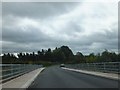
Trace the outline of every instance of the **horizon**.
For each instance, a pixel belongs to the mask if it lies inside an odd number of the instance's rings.
[[[69,47],[72,51],[74,56],[75,55],[76,55],[77,52],[79,52],[83,54],[84,55],[91,55],[89,54],[94,53],[94,55],[100,54],[101,56],[102,52],[103,52],[107,50],[107,51],[111,53],[120,54],[120,53],[112,51],[105,49],[102,51],[97,53],[91,52],[87,54],[82,53],[81,51],[73,52],[73,50]],[[17,54],[22,53],[26,55],[26,53],[31,54],[34,52],[37,56],[38,52],[38,51],[42,51],[42,50],[41,48],[40,50],[28,52],[23,52],[25,51],[21,52],[9,52],[10,55],[11,54],[12,54],[16,56],[17,57],[18,57]],[[0,56],[3,56],[4,54],[8,54],[8,53],[1,53]],[[55,50],[56,47],[53,49],[52,50],[50,47],[51,51]],[[45,49],[42,49],[44,50],[48,50],[49,48]],[[59,47],[58,47],[56,48],[61,48]]]

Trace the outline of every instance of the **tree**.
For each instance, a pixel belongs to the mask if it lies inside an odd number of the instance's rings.
[[[67,46],[63,46],[60,48],[61,52],[63,52],[65,56],[65,62],[69,62],[73,61],[74,57],[72,50]]]
[[[42,54],[44,55],[45,54],[45,50],[43,48],[42,50]]]
[[[75,60],[75,63],[80,63],[85,62],[84,57],[84,56],[81,52],[77,52],[75,56],[74,55]]]
[[[38,51],[36,55],[35,52],[31,53],[18,53],[18,58],[15,57],[14,54],[8,53],[3,55],[2,58],[2,63],[32,63],[30,64],[37,63],[42,63],[40,62],[49,63],[55,63],[53,62],[57,63],[55,62],[60,63],[84,63],[88,62],[86,63],[101,62],[119,62],[120,60],[120,53],[116,54],[115,52],[108,52],[108,50],[106,50],[101,53],[99,53],[96,55],[93,53],[88,54],[90,55],[84,55],[80,52],[77,52],[76,55],[74,55],[71,49],[67,46],[62,46],[58,48],[57,47],[53,50],[50,49],[52,48],[48,48],[48,50],[46,50],[42,49],[42,51]]]
[[[60,47],[59,49],[57,49],[53,50],[53,58],[55,62],[65,62],[65,56],[64,51],[63,53]]]
[[[90,53],[88,57],[87,55],[86,61],[87,63],[91,63],[96,62],[97,59],[95,55],[93,54],[95,53]]]
[[[52,53],[50,47],[45,53],[45,57],[49,62],[52,58]]]
[[[41,53],[39,50],[37,53],[40,57]]]

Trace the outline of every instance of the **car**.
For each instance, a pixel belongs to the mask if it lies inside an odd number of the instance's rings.
[[[63,64],[61,64],[60,67],[65,67],[65,65]]]

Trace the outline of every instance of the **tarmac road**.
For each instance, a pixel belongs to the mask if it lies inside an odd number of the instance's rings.
[[[54,66],[46,68],[43,72],[42,71],[31,85],[29,88],[118,88],[118,81],[116,80],[109,79],[97,76],[84,74],[83,73],[79,73],[67,70],[65,70],[61,68],[58,66]]]

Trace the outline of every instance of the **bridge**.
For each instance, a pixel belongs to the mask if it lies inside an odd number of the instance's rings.
[[[0,82],[3,89],[4,90],[4,88],[25,88],[29,89],[34,88],[118,88],[119,84],[119,82],[118,84],[120,68],[119,70],[120,62],[105,62],[103,63],[93,63],[75,64],[65,64],[65,67],[61,67],[58,65],[56,65],[48,67],[43,67],[42,65],[22,64],[1,64],[0,67],[2,67],[2,69],[0,71],[1,75],[0,76]]]

